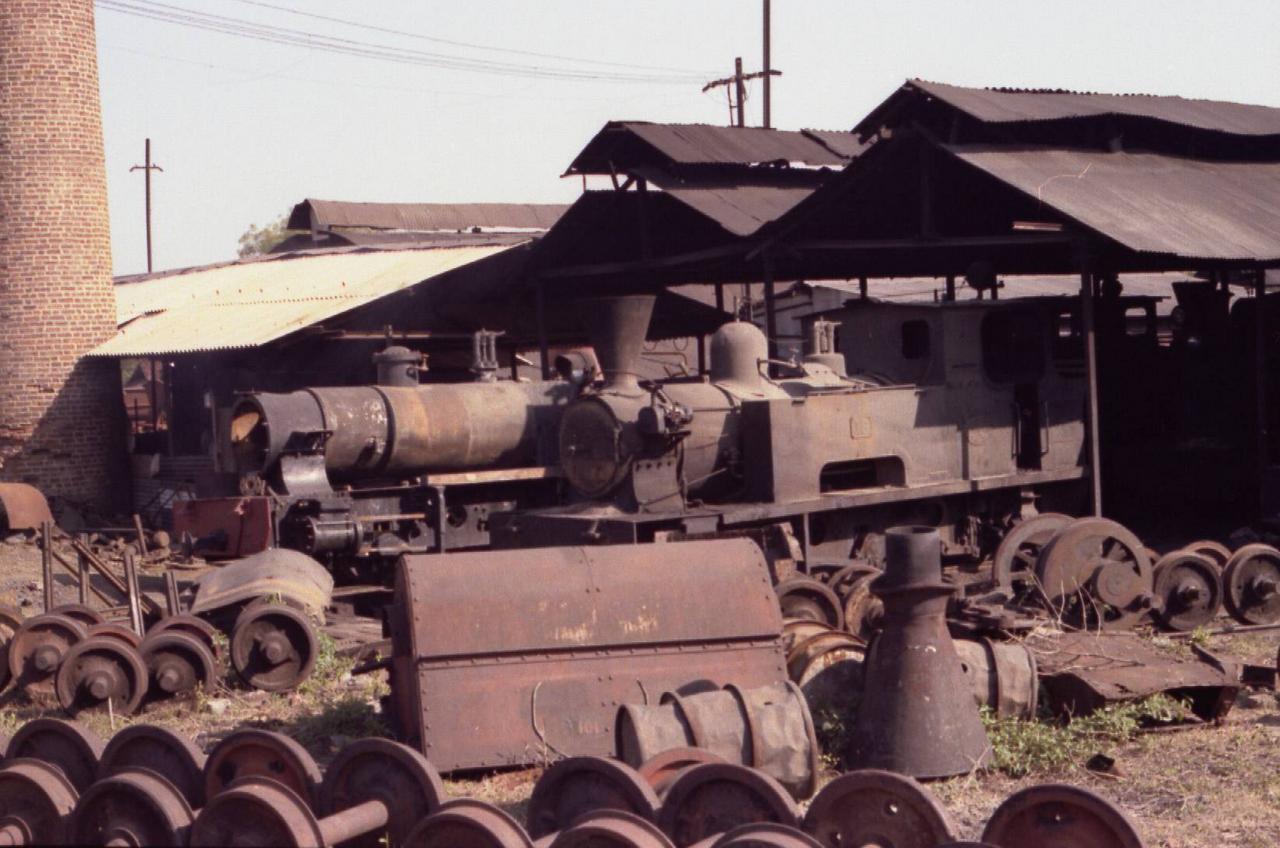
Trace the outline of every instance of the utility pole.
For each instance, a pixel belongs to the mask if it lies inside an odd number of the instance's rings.
[[[771,34],[771,23],[770,0],[763,0],[763,37],[762,64],[763,74],[762,78],[763,96],[763,128],[771,128],[771,48],[770,42]]]
[[[145,139],[145,152],[144,165],[135,165],[130,168],[130,172],[143,170],[145,179],[145,216],[146,236],[147,272],[151,273],[153,269],[151,214],[152,205],[151,198],[151,174],[152,170],[163,172],[163,168],[151,162],[151,145],[150,138]]]
[[[780,76],[782,71],[772,70],[744,74],[742,68],[742,59],[738,56],[735,60],[735,70],[732,76],[708,82],[701,91],[706,92],[718,87],[733,85],[735,90],[737,101],[735,113],[734,124],[738,127],[745,127],[745,112],[746,88],[745,83],[750,80],[763,78],[767,81],[770,76]]]

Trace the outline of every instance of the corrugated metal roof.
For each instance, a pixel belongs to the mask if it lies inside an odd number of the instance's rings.
[[[807,186],[792,187],[787,186],[727,185],[715,187],[673,187],[665,189],[666,192],[701,214],[713,220],[727,231],[737,236],[748,236],[754,233],[763,225],[780,217],[813,193],[815,187]]]
[[[457,204],[352,202],[307,199],[293,207],[288,223],[290,229],[328,230],[337,227],[421,231],[462,231],[478,227],[483,229],[544,231],[550,228],[568,207],[562,204],[462,203]]]
[[[899,91],[899,95],[916,90],[934,97],[983,122],[996,123],[1047,121],[1110,115],[1147,118],[1193,128],[1244,136],[1280,135],[1280,108],[1258,105],[1142,94],[1109,94],[1040,89],[970,88],[916,79],[911,79]],[[873,131],[883,106],[872,112],[856,129],[857,133]]]
[[[837,142],[836,137],[850,134],[822,131],[816,132],[687,124],[662,124],[634,121],[621,121],[608,123],[581,151],[567,170],[566,174],[607,174],[616,171],[626,173],[636,164],[703,165],[727,165],[746,166],[782,162],[813,167],[843,167],[855,153],[857,141]],[[642,142],[647,149],[637,149],[636,141]]]
[[[1117,153],[1039,148],[1024,149],[953,146],[946,148],[962,160],[1033,197],[1040,202],[1135,251],[1196,259],[1273,261],[1280,258],[1280,163],[1232,163],[1199,161],[1147,153]]]
[[[118,334],[91,351],[89,356],[143,356],[259,346],[425,280],[507,250],[507,245],[409,250],[356,251],[284,255],[269,260],[234,263],[141,278],[116,284]]]

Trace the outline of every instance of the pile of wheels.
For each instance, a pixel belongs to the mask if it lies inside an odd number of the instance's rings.
[[[172,731],[141,724],[122,730],[107,745],[76,723],[40,718],[23,726],[5,746],[0,768],[0,841],[11,845],[284,846],[357,844],[443,848],[648,848],[721,847],[828,848],[855,845],[891,845],[906,848],[940,848],[956,844],[956,829],[946,811],[927,789],[909,778],[883,771],[851,771],[829,782],[803,814],[778,781],[746,766],[731,764],[700,748],[665,751],[635,770],[614,760],[592,757],[567,758],[547,768],[534,788],[523,824],[493,805],[469,798],[448,799],[436,769],[417,751],[387,739],[363,738],[342,749],[323,774],[306,751],[286,735],[246,728],[224,737],[207,755]],[[1016,792],[994,812],[978,845],[1009,848],[1046,844],[1100,848],[1142,848],[1136,829],[1122,811],[1086,790],[1064,785],[1042,785]]]
[[[147,628],[144,637],[126,625],[105,621],[101,613],[83,604],[64,604],[27,619],[13,607],[0,606],[0,690],[14,686],[36,700],[56,700],[71,716],[86,711],[109,710],[118,715],[131,715],[151,701],[189,694],[215,685],[224,674],[217,630],[202,618],[186,613],[166,616]],[[293,688],[310,674],[318,651],[313,627],[303,612],[284,604],[252,603],[243,608],[231,629],[229,661],[248,686],[273,692]]]
[[[1038,604],[1072,626],[1111,630],[1129,628],[1149,620],[1170,631],[1190,631],[1213,620],[1224,607],[1233,618],[1247,625],[1280,622],[1280,550],[1264,544],[1248,544],[1233,552],[1215,541],[1198,541],[1162,556],[1145,547],[1136,535],[1115,521],[1095,517],[1075,519],[1058,513],[1044,513],[1017,524],[1005,535],[994,556],[992,578],[997,589],[1015,599]]]

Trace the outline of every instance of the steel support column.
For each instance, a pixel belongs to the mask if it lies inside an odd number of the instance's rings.
[[[544,281],[538,280],[535,284],[535,305],[537,338],[539,349],[542,380],[551,380],[551,370],[549,358],[549,346],[546,327],[545,286]]]
[[[773,266],[771,258],[766,254],[763,258],[763,281],[765,308],[765,330],[768,343],[768,355],[770,359],[777,359],[779,354],[777,343],[777,332],[775,302],[775,291],[773,273]]]
[[[1096,343],[1095,335],[1093,276],[1091,272],[1082,272],[1080,289],[1082,334],[1085,360],[1087,388],[1086,399],[1087,430],[1092,511],[1095,516],[1102,516],[1101,464],[1100,455]]]
[[[1254,349],[1255,428],[1256,432],[1255,453],[1257,474],[1258,516],[1266,517],[1269,455],[1268,445],[1266,340],[1265,287],[1266,271],[1258,267],[1254,281],[1255,312]]]

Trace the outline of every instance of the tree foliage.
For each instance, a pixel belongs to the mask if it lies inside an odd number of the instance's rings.
[[[287,228],[288,212],[262,227],[252,223],[238,239],[238,255],[242,258],[265,254],[288,237],[292,233]]]

